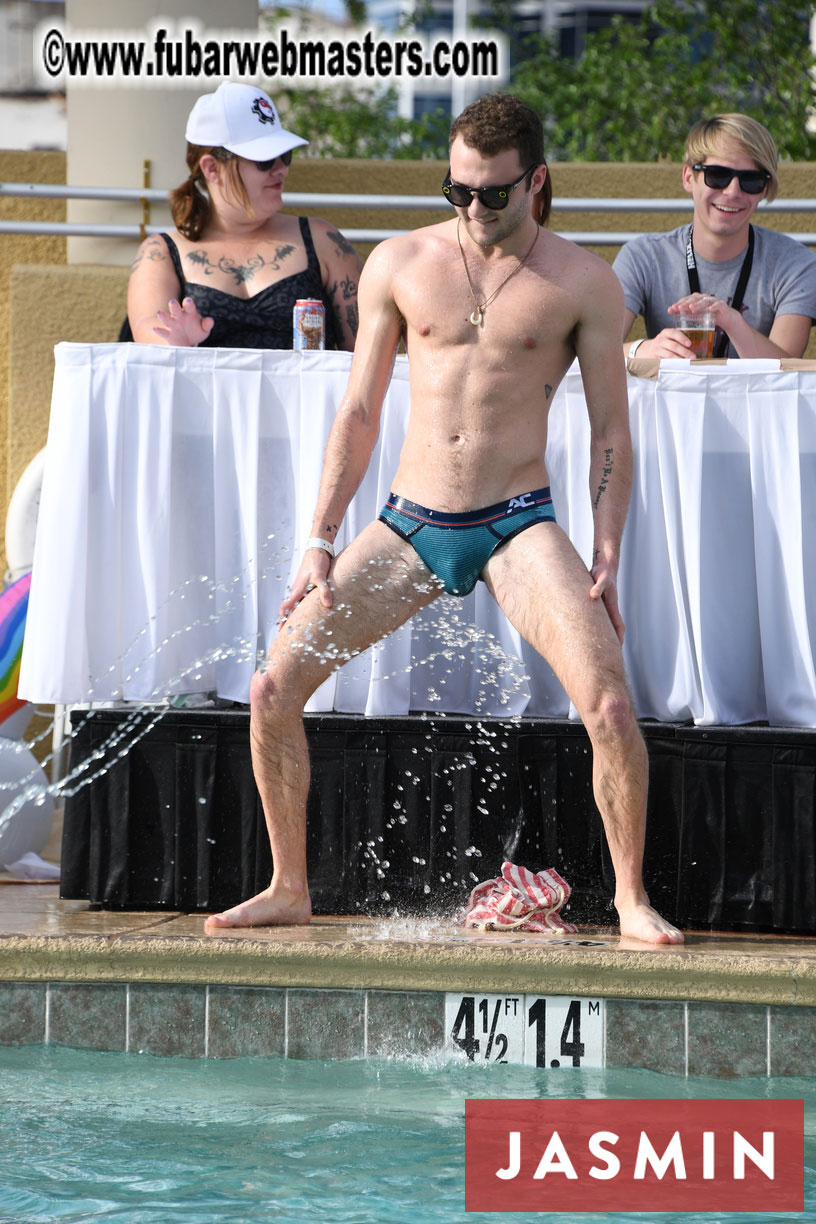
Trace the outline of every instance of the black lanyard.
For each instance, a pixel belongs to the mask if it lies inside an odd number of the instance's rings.
[[[739,275],[735,292],[730,304],[733,309],[740,311],[752,267],[754,247],[754,233],[753,226],[749,225],[749,236],[747,249]],[[690,293],[700,293],[700,285],[693,245],[693,225],[690,226],[686,250],[686,255],[689,289]],[[728,338],[726,333],[721,331],[713,353],[713,357],[723,357],[728,346]]]

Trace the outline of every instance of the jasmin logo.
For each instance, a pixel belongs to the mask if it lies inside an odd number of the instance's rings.
[[[466,1102],[466,1211],[566,1211],[795,1212],[804,1210],[804,1109],[802,1100],[471,1100]]]

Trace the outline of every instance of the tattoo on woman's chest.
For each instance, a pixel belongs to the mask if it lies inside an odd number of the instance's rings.
[[[235,284],[240,285],[252,280],[257,272],[266,268],[276,271],[280,270],[284,260],[297,250],[295,246],[290,244],[283,244],[276,247],[273,254],[265,256],[259,252],[250,256],[244,263],[227,256],[220,257],[216,260],[211,259],[206,250],[195,250],[187,253],[185,257],[193,266],[203,271],[206,276],[211,276],[218,272],[234,278]]]

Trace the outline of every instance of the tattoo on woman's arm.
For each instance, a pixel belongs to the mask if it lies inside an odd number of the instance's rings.
[[[347,301],[353,298],[356,298],[358,286],[356,281],[352,280],[349,276],[340,281],[340,287],[342,291],[343,299]]]
[[[131,266],[131,272],[135,270],[144,260],[155,261],[167,261],[166,249],[163,242],[158,238],[145,245],[138,253]]]
[[[338,230],[328,230],[327,235],[335,244],[342,255],[347,256],[356,254],[355,248]]]
[[[593,502],[593,509],[597,509],[602,495],[606,491],[613,466],[613,448],[609,447],[604,450],[604,465],[602,469],[602,477]]]

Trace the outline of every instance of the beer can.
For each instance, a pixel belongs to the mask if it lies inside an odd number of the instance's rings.
[[[323,302],[317,299],[299,299],[295,303],[293,311],[293,350],[323,350],[325,346],[325,308]]]

